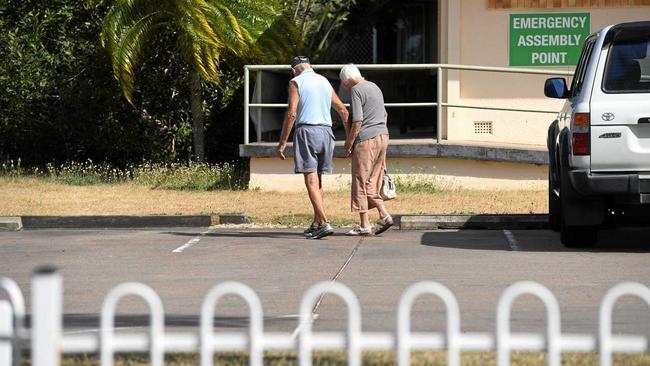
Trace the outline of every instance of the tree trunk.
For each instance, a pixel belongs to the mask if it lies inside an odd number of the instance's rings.
[[[193,138],[193,157],[195,162],[205,162],[205,147],[204,116],[204,110],[200,76],[198,72],[194,70],[190,70],[191,103],[192,120]]]

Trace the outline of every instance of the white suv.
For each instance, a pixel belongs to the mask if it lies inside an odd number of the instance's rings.
[[[548,131],[549,171],[549,220],[552,228],[561,231],[561,241],[567,246],[586,246],[596,242],[596,229],[604,224],[616,223],[619,218],[650,219],[650,21],[642,22],[616,24],[605,28],[586,39],[571,85],[569,89],[564,78],[547,79],[545,86],[546,97],[567,99],[556,120],[550,126]]]

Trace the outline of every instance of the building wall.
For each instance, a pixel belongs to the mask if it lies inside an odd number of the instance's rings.
[[[443,158],[389,158],[387,162],[389,173],[397,179],[402,179],[406,182],[432,182],[440,189],[512,190],[531,190],[546,189],[548,169],[546,165],[523,164],[519,163],[480,161]],[[292,159],[282,160],[278,158],[250,158],[250,189],[259,189],[265,191],[295,191],[304,190],[304,183],[302,174],[293,174],[294,164]],[[332,175],[324,175],[323,182],[326,190],[349,189],[350,185],[350,159],[334,158],[334,165],[335,169]]]
[[[591,14],[591,28],[592,32],[614,23],[646,20],[650,19],[650,6],[642,6],[648,1],[591,1],[575,0],[549,1],[463,0],[447,0],[440,8],[441,16],[448,16],[441,30],[441,37],[450,37],[447,43],[442,42],[441,57],[442,62],[472,65],[508,67],[508,21],[510,13],[573,12],[587,12]],[[563,101],[543,97],[543,83],[547,76],[474,72],[464,71],[457,74],[450,74],[446,92],[449,103],[456,103],[532,109],[559,110]],[[446,115],[448,140],[467,140],[545,145],[547,125],[555,118],[554,114],[510,112],[448,108]],[[493,134],[474,134],[474,121],[492,121]],[[549,70],[573,71],[573,67],[550,67]],[[457,38],[459,44],[457,49],[451,42]],[[454,6],[460,6],[460,10],[453,11]]]

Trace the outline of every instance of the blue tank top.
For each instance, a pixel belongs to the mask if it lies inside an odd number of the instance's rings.
[[[319,74],[315,73],[313,69],[305,69],[301,74],[291,80],[298,86],[299,100],[296,121],[296,125],[324,125],[331,126],[332,122],[330,110],[333,88],[327,79]]]

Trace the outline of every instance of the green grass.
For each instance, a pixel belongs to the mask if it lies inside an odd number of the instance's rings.
[[[446,364],[445,352],[417,352],[412,354],[411,361],[412,366],[441,366]],[[461,366],[489,366],[496,365],[496,357],[494,352],[471,353],[467,352],[461,355]],[[396,366],[395,352],[368,352],[363,355],[362,365],[367,366]],[[590,366],[598,364],[599,360],[597,353],[565,353],[563,357],[563,366]],[[323,352],[315,352],[313,358],[313,364],[319,366],[339,366],[347,365],[347,359],[345,353]],[[511,364],[515,366],[538,366],[546,365],[546,356],[541,353],[513,353],[511,357]],[[264,364],[270,366],[298,365],[296,353],[271,352],[265,355]],[[215,356],[215,364],[222,366],[241,366],[248,365],[248,359],[244,353],[229,353]],[[197,354],[171,354],[165,356],[166,366],[181,366],[198,365],[199,359]],[[650,355],[614,355],[614,365],[639,366],[650,364]],[[148,358],[144,355],[117,355],[115,359],[115,366],[141,366],[148,365]],[[63,359],[62,366],[89,366],[98,364],[97,356],[68,356]]]
[[[447,187],[436,178],[422,174],[414,174],[406,176],[398,175],[391,176],[397,188],[398,196],[400,192],[405,193],[435,193],[446,189]]]
[[[130,165],[125,168],[118,168],[108,163],[95,163],[89,160],[85,162],[70,162],[59,165],[48,164],[43,168],[26,168],[21,165],[21,160],[0,163],[0,176],[14,178],[31,176],[40,178],[51,182],[69,185],[84,186],[106,184],[132,183],[156,189],[200,191],[229,190],[241,190],[246,188],[247,182],[246,176],[248,172],[241,168],[229,163],[219,164],[195,163],[183,164],[161,164],[145,163],[137,165]]]
[[[130,179],[130,172],[126,170],[117,169],[106,163],[96,164],[91,161],[80,163],[72,162],[57,166],[48,163],[43,171],[38,172],[38,175],[57,183],[82,186],[86,185],[107,184],[111,184],[124,182]]]
[[[173,165],[163,166],[156,164],[145,164],[133,168],[133,180],[135,183],[155,188],[178,190],[213,191],[214,190],[237,190],[244,189],[245,185],[237,171],[235,166],[231,164],[226,163],[221,165],[199,164],[191,164],[187,166],[175,164]]]
[[[107,184],[132,183],[156,189],[178,190],[185,191],[241,190],[247,188],[247,168],[228,163],[220,164],[192,163],[180,164],[143,163],[136,165],[130,165],[125,168],[118,168],[108,163],[96,163],[90,160],[83,162],[68,162],[60,165],[48,164],[41,168],[25,168],[19,160],[0,163],[0,177],[38,177],[56,183],[79,186]],[[399,193],[434,193],[446,189],[434,176],[417,175],[393,176]],[[291,225],[302,225],[306,222],[304,217],[279,217],[277,223]]]

